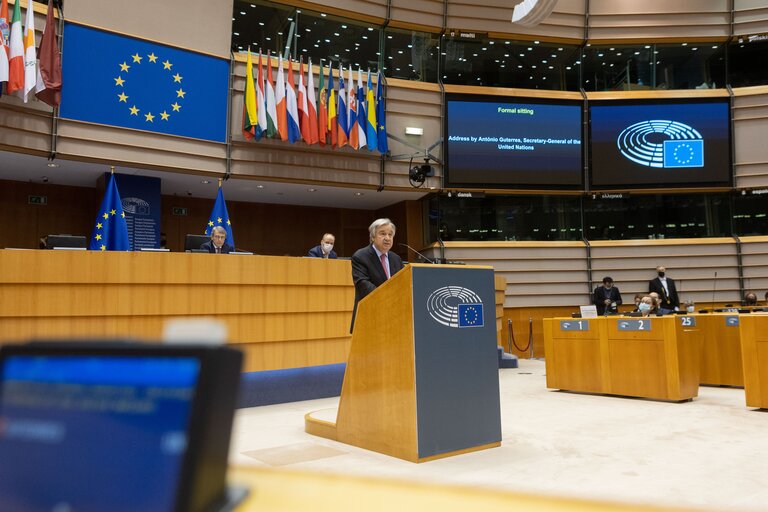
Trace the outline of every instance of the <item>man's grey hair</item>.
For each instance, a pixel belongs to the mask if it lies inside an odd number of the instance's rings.
[[[370,240],[373,241],[375,237],[377,230],[380,228],[388,225],[392,227],[393,232],[396,232],[396,227],[390,219],[386,218],[381,218],[374,221],[369,227],[369,232]]]
[[[216,233],[224,234],[226,236],[227,233],[225,228],[221,226],[214,226],[211,231],[211,237]]]

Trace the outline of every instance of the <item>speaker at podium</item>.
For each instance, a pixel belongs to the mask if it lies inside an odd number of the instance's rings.
[[[338,409],[334,421],[327,411],[306,414],[305,430],[309,433],[414,462],[421,462],[501,445],[501,435],[495,309],[494,275],[492,267],[483,266],[410,264],[360,301]]]

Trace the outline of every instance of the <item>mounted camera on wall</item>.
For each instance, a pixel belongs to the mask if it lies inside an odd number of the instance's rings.
[[[424,158],[424,163],[417,165],[413,165],[413,158],[411,158],[409,165],[409,183],[415,188],[421,187],[424,183],[427,177],[433,177],[435,174],[434,168],[429,164],[429,158]]]

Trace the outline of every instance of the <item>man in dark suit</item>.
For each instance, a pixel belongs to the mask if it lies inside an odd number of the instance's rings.
[[[662,313],[667,314],[678,310],[679,306],[679,300],[674,280],[670,278],[666,277],[665,268],[663,265],[656,268],[659,276],[649,282],[649,293],[655,292],[659,295],[660,309]]]
[[[199,246],[201,250],[206,250],[211,253],[227,254],[235,250],[234,247],[226,243],[226,230],[220,226],[216,226],[212,228],[211,235],[211,240]]]
[[[309,250],[308,255],[310,257],[330,259],[338,259],[337,253],[333,249],[335,238],[333,234],[329,233],[325,233],[322,238],[320,244]]]
[[[387,218],[382,218],[374,221],[369,227],[370,245],[356,251],[351,259],[352,269],[352,276],[355,287],[355,301],[350,332],[353,330],[357,306],[358,302],[404,267],[401,258],[391,251],[396,228],[394,224]]]
[[[595,288],[593,295],[593,302],[596,306],[598,315],[603,315],[613,313],[617,313],[618,306],[622,304],[622,300],[619,289],[615,287],[612,278],[608,276],[603,278],[602,285]]]

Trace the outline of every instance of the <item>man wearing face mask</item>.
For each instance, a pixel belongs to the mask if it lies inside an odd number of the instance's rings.
[[[619,289],[614,286],[613,279],[608,276],[603,278],[602,285],[595,288],[593,295],[593,302],[596,306],[598,315],[603,315],[618,313],[618,306],[622,304],[622,300]]]
[[[335,241],[334,235],[330,233],[325,233],[322,238],[320,244],[309,250],[308,255],[310,257],[329,259],[337,259],[338,257],[336,253],[333,249]]]
[[[649,282],[649,293],[656,292],[659,297],[659,306],[662,314],[667,314],[679,310],[679,300],[674,280],[666,276],[665,267],[660,265],[657,269],[658,276]]]

